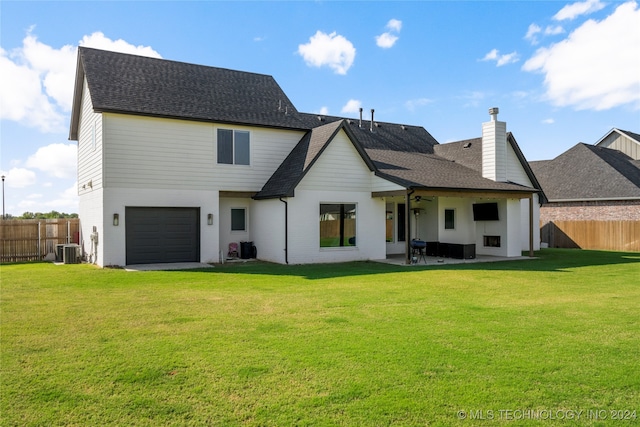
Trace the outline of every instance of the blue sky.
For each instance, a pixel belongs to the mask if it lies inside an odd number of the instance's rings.
[[[1,171],[5,178],[6,212],[17,216],[26,211],[50,211],[77,212],[76,179],[76,143],[67,139],[77,45],[129,52],[173,60],[273,75],[299,111],[354,117],[362,106],[367,117],[374,107],[376,120],[424,126],[440,143],[479,137],[490,107],[500,107],[500,118],[514,134],[528,160],[551,159],[579,142],[594,143],[614,127],[640,133],[640,7],[637,2],[588,0],[573,2],[558,1],[292,2],[52,1],[0,1],[0,115]]]

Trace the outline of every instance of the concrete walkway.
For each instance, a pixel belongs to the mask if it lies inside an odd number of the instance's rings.
[[[426,256],[419,259],[416,263],[406,264],[404,254],[397,255],[388,255],[386,259],[376,260],[371,260],[374,262],[410,267],[415,266],[433,266],[480,263],[523,260],[532,260],[538,258],[525,256],[513,257],[503,257],[480,255],[473,259],[458,259]],[[216,268],[212,264],[193,262],[188,262],[184,263],[165,263],[151,264],[129,265],[125,266],[125,271],[160,271]],[[256,261],[255,259],[247,260],[237,260],[226,262],[245,262]]]

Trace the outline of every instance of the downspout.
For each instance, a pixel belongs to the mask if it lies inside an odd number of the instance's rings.
[[[285,204],[285,249],[284,247],[285,255],[285,263],[288,264],[288,212],[288,202],[284,200],[280,196],[279,200]]]
[[[406,261],[405,259],[406,264],[411,264],[411,252],[410,243],[411,237],[410,235],[411,229],[410,225],[411,221],[411,211],[410,200],[411,196],[416,190],[412,190],[406,194],[405,223],[405,255]]]

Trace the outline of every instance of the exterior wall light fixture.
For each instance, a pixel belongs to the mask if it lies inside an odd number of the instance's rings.
[[[213,225],[213,214],[211,213],[210,212],[207,216],[207,224],[209,225]]]
[[[114,213],[113,216],[113,226],[119,226],[119,215],[118,213]]]

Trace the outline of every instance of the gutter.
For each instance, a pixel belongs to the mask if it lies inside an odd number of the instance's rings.
[[[634,196],[636,197],[630,196],[632,197],[624,197],[602,198],[593,198],[571,199],[548,199],[548,203],[556,203],[577,202],[599,202],[622,201],[629,201],[640,200],[640,196]]]
[[[285,204],[285,249],[284,247],[285,255],[285,263],[289,265],[288,258],[288,202],[284,200],[280,196],[279,200]]]

